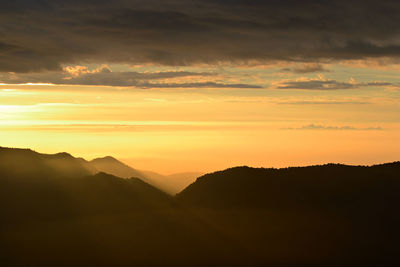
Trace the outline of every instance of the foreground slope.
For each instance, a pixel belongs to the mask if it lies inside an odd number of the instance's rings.
[[[177,264],[188,266],[213,262],[227,262],[231,253],[235,254],[236,248],[228,244],[209,226],[189,213],[177,208],[172,197],[136,178],[124,179],[104,173],[73,179],[55,178],[50,179],[32,178],[30,184],[10,181],[1,181],[1,200],[0,245],[2,249],[0,260],[3,266],[138,266]]]
[[[105,173],[86,175],[92,171],[85,168],[85,161],[74,158],[68,154],[45,155],[29,150],[4,149],[0,155],[0,245],[1,249],[0,260],[2,266],[89,266],[164,265],[165,263],[187,265],[204,264],[208,262],[226,262],[237,248],[230,245],[210,226],[184,210],[179,208],[172,197],[137,178],[124,179]]]
[[[261,262],[277,262],[291,264],[367,264],[387,264],[399,261],[400,247],[398,241],[400,239],[398,206],[400,202],[400,163],[396,162],[368,167],[333,164],[297,168],[271,169],[240,167],[205,175],[201,177],[177,196],[179,203],[188,207],[202,217],[212,221],[222,231],[240,243],[246,244],[248,251],[253,253],[253,258]]]
[[[5,266],[147,266],[152,265],[203,266],[207,265],[276,266],[378,266],[400,264],[400,239],[398,207],[400,200],[399,162],[366,167],[333,164],[297,168],[277,169],[258,169],[246,167],[239,167],[202,176],[174,198],[137,178],[121,178],[105,173],[89,174],[94,171],[85,160],[75,158],[66,153],[51,155],[40,154],[29,150],[0,149],[0,238],[0,262]]]
[[[233,168],[205,175],[198,179],[176,197],[186,204],[208,207],[232,207],[236,208],[259,207],[272,209],[315,208],[334,208],[341,207],[345,209],[352,209],[375,203],[374,207],[384,203],[389,207],[395,205],[389,200],[397,200],[398,196],[397,191],[400,181],[398,177],[400,169],[400,162],[396,162],[368,167],[362,166],[351,166],[336,164],[330,164],[318,166],[284,168],[286,169],[271,169],[240,167]]]

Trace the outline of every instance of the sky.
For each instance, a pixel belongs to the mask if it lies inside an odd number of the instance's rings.
[[[262,167],[281,167],[327,163],[372,164],[400,160],[400,19],[400,3],[396,1],[342,1],[306,0],[302,1],[178,0],[167,1],[39,0],[14,0],[0,4],[0,146],[29,148],[46,153],[66,152],[89,159],[110,154],[136,168],[157,171],[164,174],[191,171],[208,172],[239,165]]]

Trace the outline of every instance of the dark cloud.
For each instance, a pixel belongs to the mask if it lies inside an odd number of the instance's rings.
[[[91,85],[112,86],[127,87],[150,88],[190,88],[199,87],[228,88],[261,88],[260,86],[248,84],[205,82],[193,82],[171,83],[165,79],[190,77],[194,78],[198,77],[203,78],[215,75],[212,73],[179,71],[173,72],[157,72],[153,73],[147,72],[142,73],[138,72],[112,72],[106,65],[94,70],[90,70],[82,65],[77,67],[65,68],[65,72],[57,72],[55,71],[39,73],[12,73],[0,74],[0,83],[13,84],[36,83],[48,83],[60,85]]]
[[[400,53],[400,43],[398,39],[400,31],[400,1],[312,0],[272,0],[268,1],[222,0],[172,0],[168,1],[152,0],[116,0],[112,1],[98,0],[15,0],[0,2],[0,72],[25,72],[61,69],[62,65],[85,62],[94,63],[152,63],[168,65],[190,65],[198,63],[242,62],[257,61],[265,63],[275,60],[314,62],[324,59],[362,59],[368,57],[398,57]]]
[[[384,82],[369,82],[365,84],[368,86],[379,86],[377,87],[382,86],[390,86],[394,85],[392,83]]]
[[[340,82],[333,80],[309,80],[305,81],[288,81],[281,84],[277,86],[277,89],[294,89],[315,90],[332,90],[349,89],[353,89],[358,87],[358,85],[353,84],[345,82]]]
[[[393,83],[383,82],[370,82],[366,83],[348,82],[341,82],[334,80],[322,80],[313,79],[309,80],[284,81],[277,86],[276,85],[276,89],[291,89],[314,90],[337,90],[350,89],[354,89],[362,87],[372,87],[389,86]]]
[[[138,87],[149,88],[241,88],[246,89],[244,88],[253,89],[260,89],[264,87],[258,85],[244,84],[230,84],[226,83],[206,82],[197,82],[195,83],[163,83],[159,84],[155,83],[142,83],[138,85]]]
[[[6,52],[15,48],[16,47],[5,43],[0,42],[0,53],[2,53]]]

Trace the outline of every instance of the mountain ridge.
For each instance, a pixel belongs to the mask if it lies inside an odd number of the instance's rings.
[[[60,152],[53,154],[40,153],[28,148],[16,148],[0,147],[0,158],[3,158],[3,171],[9,169],[13,174],[18,176],[17,172],[24,172],[23,169],[18,168],[18,160],[25,160],[25,168],[32,171],[40,166],[42,175],[58,176],[79,177],[96,174],[98,172],[105,172],[123,178],[137,177],[173,196],[192,182],[199,173],[187,173],[168,175],[163,175],[150,171],[144,171],[133,168],[117,159],[112,156],[106,156],[93,159],[89,161],[80,157],[75,157],[66,152]]]
[[[20,150],[12,151],[0,148],[0,209],[2,216],[0,223],[0,242],[6,253],[1,259],[5,266],[52,266],[56,265],[73,266],[103,266],[164,265],[201,266],[209,265],[230,266],[236,265],[249,266],[362,266],[396,264],[400,263],[398,241],[400,237],[398,207],[400,200],[400,161],[368,166],[356,166],[340,164],[330,164],[276,169],[268,168],[235,167],[202,176],[174,197],[158,189],[139,178],[121,178],[105,172],[92,173],[84,167],[87,161],[70,156],[65,153],[43,156],[31,150]]]

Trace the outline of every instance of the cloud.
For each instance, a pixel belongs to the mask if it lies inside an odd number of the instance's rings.
[[[196,81],[196,78],[203,78],[213,76],[216,74],[201,72],[175,71],[155,72],[114,72],[106,64],[94,69],[90,69],[85,66],[77,65],[79,66],[70,66],[64,67],[64,72],[55,72],[57,71],[38,73],[24,73],[20,74],[12,73],[0,74],[0,83],[11,84],[25,84],[29,83],[40,84],[75,85],[113,86],[124,87],[149,88],[224,88],[262,88],[261,86],[249,84],[235,83],[227,83],[208,81]],[[189,78],[194,82],[188,82],[174,83],[168,82],[168,79],[179,78]]]
[[[373,82],[369,82],[364,85],[369,86],[379,86],[377,87],[382,86],[391,86],[394,84],[387,82],[383,82],[375,81]]]
[[[302,101],[295,101],[279,102],[279,104],[290,105],[359,105],[370,104],[370,102],[362,101],[309,101],[306,100]]]
[[[299,74],[309,73],[318,72],[329,72],[329,70],[325,69],[322,64],[316,63],[307,63],[296,67],[290,68],[284,68],[280,70],[286,72],[291,72]]]
[[[314,90],[330,90],[349,89],[353,89],[358,87],[357,85],[345,82],[338,82],[334,80],[308,80],[306,81],[288,81],[284,82],[277,86],[277,89],[293,89]]]
[[[304,126],[296,128],[284,128],[282,129],[291,130],[360,130],[364,131],[369,130],[384,130],[380,127],[372,127],[362,128],[351,126],[330,126],[314,124],[309,124]]]
[[[391,86],[394,84],[387,82],[375,81],[364,83],[357,82],[354,78],[350,78],[349,82],[343,82],[330,79],[326,79],[324,76],[320,75],[318,79],[299,78],[295,80],[286,80],[275,83],[275,89],[290,89],[313,90],[335,90],[352,89],[356,89],[362,87],[376,87],[387,86]]]
[[[149,88],[241,88],[246,89],[244,88],[253,89],[259,89],[263,88],[262,86],[249,84],[236,84],[210,82],[198,82],[194,83],[158,83],[160,84],[152,83],[143,83],[138,85],[138,87]]]
[[[392,0],[382,1],[339,0],[335,1],[307,0],[255,1],[233,0],[173,0],[169,1],[151,0],[144,1],[66,0],[16,0],[0,2],[0,72],[36,72],[54,70],[61,70],[64,65],[87,63],[112,63],[177,65],[216,64],[223,62],[239,63],[256,62],[263,63],[278,60],[297,62],[317,62],[324,59],[335,60],[352,60],[383,57],[398,58],[400,54],[399,30],[400,18],[400,2]],[[311,68],[293,70],[302,73],[321,70]]]
[[[100,66],[100,67],[93,70],[91,70],[86,66],[79,66],[81,65],[73,66],[67,66],[63,68],[65,70],[63,71],[67,73],[72,77],[78,77],[85,74],[102,73],[108,73],[112,72],[111,68],[108,65],[104,64]]]

